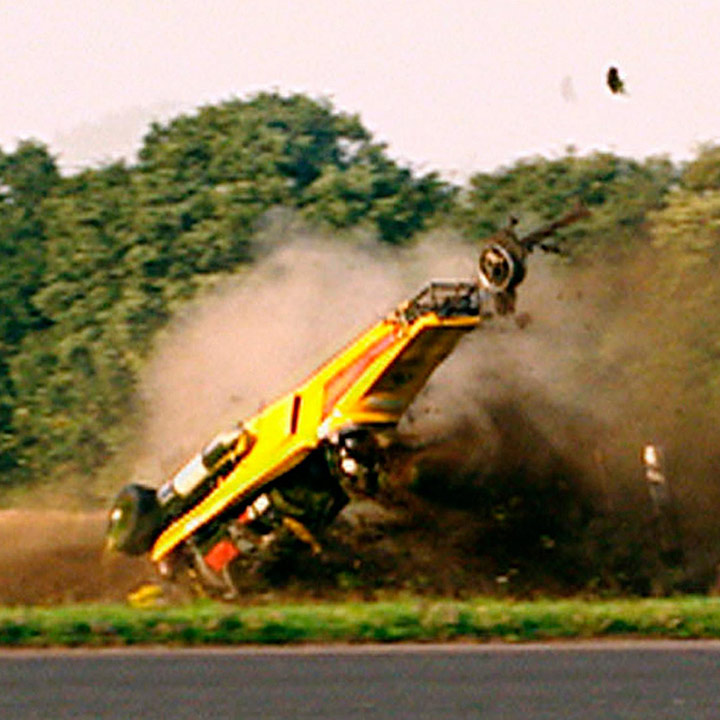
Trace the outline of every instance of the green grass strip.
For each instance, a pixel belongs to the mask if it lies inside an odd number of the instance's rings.
[[[469,601],[402,599],[384,602],[238,606],[203,601],[189,605],[141,609],[120,605],[78,605],[58,607],[0,608],[0,647],[104,647],[160,644],[182,646],[257,644],[399,642],[431,642],[461,640],[523,642],[579,638],[641,637],[646,638],[720,638],[720,598],[683,597],[670,599],[593,601],[587,600],[545,600],[522,602],[480,598]]]

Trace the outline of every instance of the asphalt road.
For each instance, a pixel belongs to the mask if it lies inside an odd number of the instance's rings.
[[[504,720],[558,719],[717,720],[720,716],[720,643],[668,642],[513,646],[441,646],[280,649],[276,650],[11,652],[0,654],[0,716],[3,720],[109,718],[127,720],[141,718],[225,718],[260,719],[311,718],[315,720],[476,718]]]

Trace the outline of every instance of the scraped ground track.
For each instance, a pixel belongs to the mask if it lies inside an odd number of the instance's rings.
[[[107,520],[105,512],[81,513],[35,510],[7,510],[0,513],[0,604],[55,604],[85,601],[107,601],[124,600],[126,593],[149,575],[146,561],[103,552],[104,534]]]

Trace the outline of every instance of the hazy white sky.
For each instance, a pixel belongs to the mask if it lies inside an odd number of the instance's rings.
[[[20,137],[44,140],[67,168],[133,153],[151,119],[164,119],[198,106],[269,88],[330,97],[338,109],[358,113],[377,138],[388,143],[392,155],[417,167],[464,175],[475,170],[490,169],[530,154],[559,155],[569,143],[581,150],[604,149],[639,157],[664,152],[678,159],[690,156],[697,142],[720,139],[720,0],[265,0],[0,0],[0,146],[9,151]],[[611,96],[603,80],[609,64],[616,64],[627,81],[628,97]]]

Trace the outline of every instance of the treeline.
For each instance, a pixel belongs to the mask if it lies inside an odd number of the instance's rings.
[[[0,483],[7,487],[43,479],[92,474],[115,455],[125,440],[137,380],[156,331],[203,286],[254,261],[264,251],[257,227],[272,208],[287,207],[307,222],[339,231],[361,227],[371,230],[379,243],[402,245],[433,226],[453,227],[471,240],[485,236],[505,223],[510,212],[521,217],[521,231],[562,213],[579,196],[594,212],[590,219],[564,231],[561,242],[572,262],[603,252],[619,257],[639,243],[656,243],[691,270],[716,258],[720,217],[720,150],[708,146],[685,168],[660,157],[638,162],[603,152],[581,157],[570,151],[558,159],[532,158],[492,173],[476,173],[464,187],[448,183],[435,173],[419,173],[392,160],[385,145],[374,140],[359,118],[302,95],[260,94],[246,100],[236,99],[150,127],[134,164],[120,162],[63,177],[49,149],[31,140],[0,156]],[[697,302],[715,302],[716,285],[706,287]],[[708,338],[708,357],[720,351]]]

